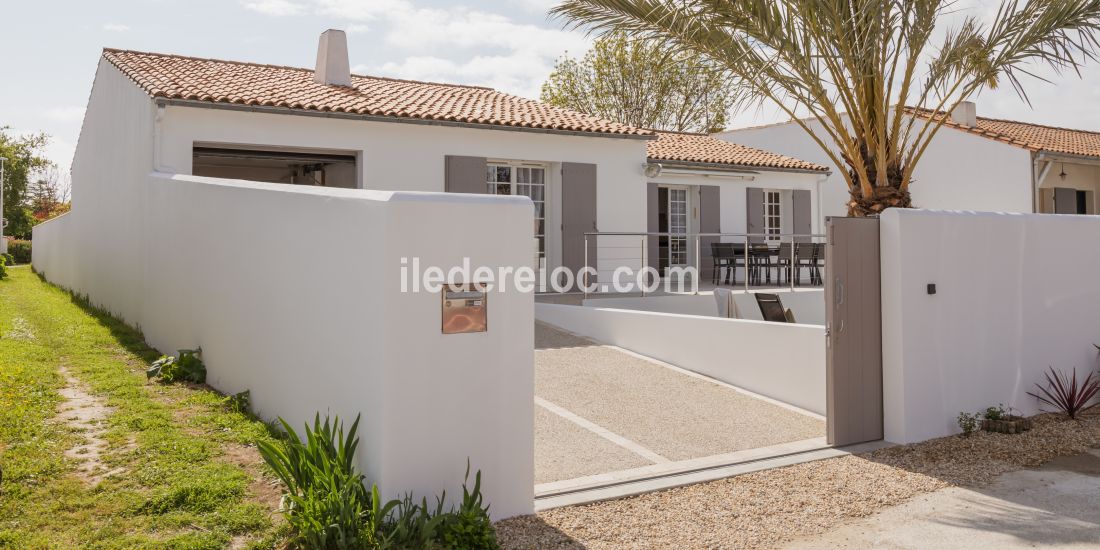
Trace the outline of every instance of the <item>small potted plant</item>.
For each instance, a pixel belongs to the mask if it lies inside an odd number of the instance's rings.
[[[992,432],[1010,434],[1017,434],[1031,429],[1032,425],[1030,419],[1026,418],[1015,413],[1011,407],[1006,408],[1003,404],[998,404],[1000,405],[987,408],[982,415],[981,429],[985,431]]]

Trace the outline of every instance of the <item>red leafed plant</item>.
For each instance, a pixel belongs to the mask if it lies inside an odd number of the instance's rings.
[[[1028,394],[1036,398],[1041,402],[1056,408],[1058,412],[1066,415],[1073,420],[1083,411],[1091,407],[1087,404],[1100,392],[1100,378],[1094,377],[1095,373],[1091,372],[1079,385],[1075,368],[1071,377],[1050,367],[1050,372],[1046,374],[1047,387],[1037,384],[1040,394],[1028,392]]]

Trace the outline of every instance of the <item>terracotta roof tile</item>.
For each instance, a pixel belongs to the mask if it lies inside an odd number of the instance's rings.
[[[766,168],[828,172],[827,167],[790,157],[729,142],[704,134],[665,132],[657,131],[658,139],[647,142],[647,155],[650,161],[682,162],[697,164],[711,164],[755,168]]]
[[[307,69],[111,49],[105,49],[103,56],[153,97],[302,110],[527,128],[545,130],[646,137],[653,136],[652,132],[482,87],[423,82],[353,75],[351,87],[322,85],[313,81],[313,70]]]
[[[977,117],[975,127],[967,127],[949,119],[943,125],[970,133],[1028,149],[1037,152],[1041,151],[1083,156],[1100,157],[1100,132],[1072,129],[1015,121]],[[931,111],[910,108],[911,112],[917,113],[927,118],[931,118]]]

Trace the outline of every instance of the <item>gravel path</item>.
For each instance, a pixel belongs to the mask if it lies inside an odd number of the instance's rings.
[[[1048,414],[1036,417],[1034,430],[1021,435],[981,433],[967,439],[955,436],[912,445],[749,474],[728,479],[619,500],[547,511],[536,515],[510,519],[497,524],[499,539],[505,549],[551,548],[632,549],[665,548],[775,548],[798,537],[822,533],[920,495],[953,485],[983,486],[1004,472],[1038,466],[1059,456],[1075,454],[1100,445],[1100,414],[1093,412],[1080,421],[1067,421]]]

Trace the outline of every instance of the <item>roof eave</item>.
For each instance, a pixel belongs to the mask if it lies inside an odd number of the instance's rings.
[[[152,97],[158,105],[227,110],[272,114],[319,117],[368,121],[468,128],[487,130],[498,130],[548,134],[647,141],[657,139],[656,134],[631,134],[529,127],[420,118],[364,114],[330,111],[323,111],[270,106],[252,105],[159,97]]]
[[[824,175],[828,175],[832,172],[826,168],[816,169],[791,168],[727,163],[692,162],[688,161],[670,160],[648,157],[647,161],[651,163],[658,163],[665,167],[732,172],[757,171],[797,173]]]

